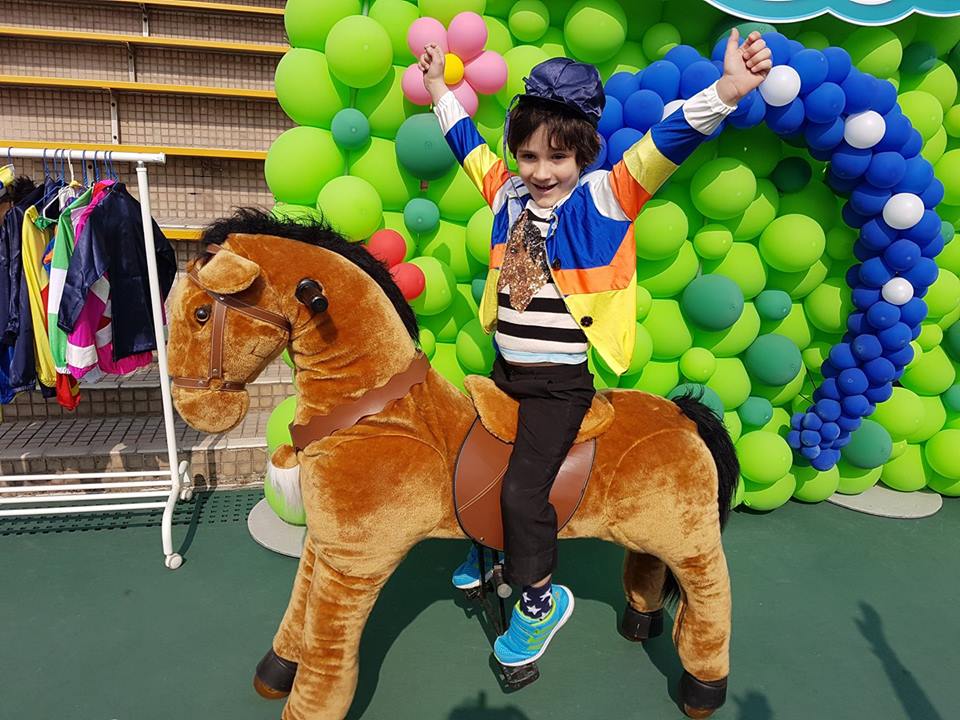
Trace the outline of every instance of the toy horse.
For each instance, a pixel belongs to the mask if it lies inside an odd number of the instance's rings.
[[[278,468],[299,468],[308,532],[289,604],[270,650],[257,668],[255,687],[266,697],[289,697],[282,716],[289,720],[332,720],[347,715],[357,684],[360,635],[380,590],[411,548],[426,538],[464,538],[452,495],[452,478],[460,449],[478,416],[496,436],[516,431],[516,404],[483,378],[471,378],[476,404],[430,367],[418,352],[416,318],[384,265],[325,226],[283,222],[250,209],[207,229],[208,253],[191,263],[170,300],[169,364],[175,404],[182,417],[197,430],[222,433],[240,422],[249,408],[245,386],[287,347],[295,364],[298,398],[292,433],[295,447],[281,445],[271,460]],[[721,532],[739,472],[733,447],[717,416],[691,397],[672,401],[639,391],[613,390],[601,392],[579,435],[594,434],[595,446],[589,482],[560,538],[594,537],[626,548],[623,582],[627,605],[620,631],[630,640],[643,641],[662,631],[662,608],[674,577],[681,596],[672,635],[685,670],[680,689],[681,708],[691,717],[707,717],[724,702],[727,682],[731,603]]]

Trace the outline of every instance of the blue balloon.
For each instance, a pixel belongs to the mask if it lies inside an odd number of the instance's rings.
[[[860,310],[865,312],[875,303],[881,299],[881,293],[879,289],[875,288],[859,287],[854,287],[851,295],[853,304]],[[854,354],[856,354],[855,347]]]
[[[859,241],[854,243],[853,250],[854,257],[861,262],[865,262],[877,256],[877,252],[869,248]],[[856,281],[852,287],[858,287]]]
[[[841,408],[839,402],[826,398],[816,401],[815,409],[820,418],[829,423],[834,421],[841,415]]]
[[[822,419],[817,414],[809,412],[802,418],[801,427],[806,430],[818,431],[822,427],[823,423]]]
[[[882,355],[882,347],[879,341],[875,335],[866,333],[858,335],[852,342],[851,346],[853,353],[861,363],[869,361]]]
[[[921,251],[917,244],[908,239],[903,238],[894,242],[885,249],[883,255],[883,259],[886,265],[892,269],[898,272],[906,271],[915,266],[920,259],[921,255]]]
[[[868,387],[868,381],[864,371],[858,367],[845,369],[840,373],[837,379],[837,383],[840,390],[844,395],[849,396],[862,394]]]
[[[895,86],[887,80],[879,80],[877,84],[877,91],[871,103],[870,109],[874,110],[881,115],[885,115],[893,109],[897,104],[897,90]]]
[[[926,257],[922,257],[914,267],[901,275],[912,284],[915,289],[921,286],[925,288],[928,287],[936,281],[939,271],[937,265],[933,259]]]
[[[872,387],[878,387],[891,382],[896,372],[896,368],[893,362],[889,358],[879,357],[864,363],[863,369]]]
[[[852,191],[860,182],[860,176],[848,178],[843,178],[836,175],[831,168],[827,173],[826,179],[829,186],[837,193],[843,195]],[[832,151],[826,151],[827,157],[821,158],[828,161],[832,155]],[[814,155],[813,150],[810,155]]]
[[[924,158],[918,155],[905,161],[905,171],[904,176],[894,189],[895,193],[902,193],[904,192],[918,194],[923,192],[930,184],[934,177],[934,173],[932,165]]]
[[[844,111],[847,115],[867,111],[877,91],[877,79],[854,68],[843,82],[841,86],[846,97],[846,103]]]
[[[658,60],[645,68],[640,78],[640,89],[652,90],[658,94],[665,103],[677,99],[680,85],[681,73],[677,66],[670,62],[663,60]]]
[[[843,121],[838,117],[831,122],[819,123],[809,122],[804,129],[804,135],[807,145],[814,149],[828,151],[832,150],[843,141],[845,126]]]
[[[885,126],[884,136],[874,147],[875,152],[879,153],[888,152],[896,152],[902,156],[901,149],[910,137],[912,127],[908,118],[897,107],[883,115]]]
[[[790,60],[792,61],[796,54],[805,49],[803,45],[799,41],[792,39],[788,39],[788,46],[790,54]]]
[[[841,216],[845,223],[852,228],[859,229],[871,219],[872,214],[865,214],[858,212],[849,201],[841,208]]]
[[[886,152],[878,152],[874,154],[866,173],[866,180],[877,188],[892,188],[903,179],[906,172],[907,161],[897,152],[888,151]]]
[[[828,73],[826,79],[829,82],[840,84],[844,81],[850,72],[852,67],[852,61],[848,52],[842,48],[830,46],[822,51],[828,62]]]
[[[584,169],[584,173],[588,173],[602,168],[606,165],[608,142],[601,134],[600,139],[600,148],[596,158],[591,164]]]
[[[620,161],[625,151],[642,138],[644,134],[633,128],[622,128],[611,135],[608,141],[607,148],[607,159],[610,164],[613,165]]]
[[[824,441],[828,443],[832,442],[838,438],[841,432],[839,427],[836,422],[830,421],[823,424],[820,429],[820,434]],[[840,409],[839,403],[837,403],[837,417],[839,417]]]
[[[913,226],[902,231],[903,236],[916,242],[922,247],[936,237],[940,232],[942,222],[937,213],[933,210],[926,209],[918,222]]]
[[[841,87],[835,83],[825,82],[811,91],[803,100],[807,117],[811,122],[824,123],[837,119],[843,111],[846,99]]]
[[[699,60],[690,64],[682,71],[680,83],[680,98],[689,98],[709,86],[720,78],[722,73],[712,62],[705,60]]]
[[[767,107],[765,119],[769,128],[778,134],[785,135],[798,131],[803,125],[805,119],[804,108],[802,100],[798,98],[786,105],[779,107]]]
[[[892,383],[888,381],[877,386],[869,388],[864,394],[869,401],[875,405],[884,402],[892,397],[893,389]]]
[[[826,471],[836,465],[840,458],[840,452],[832,448],[825,448],[818,457],[811,459],[811,466],[820,471]]]
[[[605,106],[602,113],[597,129],[600,134],[608,138],[615,132],[623,127],[623,107],[620,101],[615,97],[607,97]]]
[[[799,429],[793,429],[787,433],[786,439],[788,443],[791,447],[796,449],[801,447],[801,435]]]
[[[926,317],[928,311],[926,303],[922,299],[914,297],[900,307],[901,315],[901,320],[911,327],[919,326]]]
[[[928,243],[922,248],[921,253],[925,258],[935,258],[945,248],[945,242],[942,235],[938,234],[935,238]]]
[[[891,228],[880,218],[874,218],[863,225],[860,231],[860,240],[869,247],[879,251],[884,249],[897,238],[897,231]]]
[[[867,322],[877,331],[881,331],[893,326],[900,320],[900,313],[898,307],[885,301],[879,301],[872,306],[866,313]]]
[[[712,49],[710,59],[713,61],[722,61],[724,59],[727,42],[727,36],[725,35],[718,39]],[[741,44],[742,46],[743,39],[741,35]]]
[[[886,352],[893,352],[899,350],[910,343],[912,339],[912,329],[901,321],[888,328],[882,330],[877,333],[878,339]]]
[[[789,65],[795,69],[799,75],[801,80],[800,95],[806,95],[819,86],[826,80],[829,69],[829,64],[825,55],[820,51],[813,49],[801,49],[790,57]]]
[[[919,154],[923,147],[923,138],[917,129],[911,129],[907,140],[900,149],[901,154],[906,158],[913,158]]]
[[[872,333],[873,329],[866,320],[865,314],[861,312],[853,312],[848,316],[846,324],[848,331],[855,336],[861,334]]]
[[[843,412],[841,419],[845,416],[849,418],[861,418],[868,414],[869,402],[863,394],[854,394],[841,399],[841,405]],[[841,429],[843,426],[841,422]]]
[[[737,110],[728,117],[728,122],[733,126],[740,129],[745,129],[759,125],[765,119],[767,105],[755,89],[742,100]],[[745,102],[752,97],[753,98],[749,103],[744,113],[740,115],[738,112]]]
[[[812,462],[818,458],[824,451],[819,444],[819,434],[817,434],[817,444],[807,445],[802,445],[799,449],[799,454]],[[808,433],[813,431],[803,431]],[[801,442],[803,442],[803,438],[801,436]]]
[[[839,370],[856,367],[857,361],[853,354],[851,347],[849,343],[841,342],[832,346],[828,354],[828,358],[831,365],[835,368]]]
[[[815,430],[802,430],[800,433],[800,441],[803,446],[808,447],[815,447],[819,446],[820,440],[820,434]]]
[[[914,359],[914,351],[912,346],[908,345],[899,350],[888,354],[885,359],[890,363],[891,372],[889,374],[889,382],[896,380],[900,371],[897,369],[902,369]]]
[[[889,189],[881,189],[867,182],[859,185],[850,195],[850,203],[854,210],[862,215],[871,216],[881,213],[887,201],[891,198],[892,194]]]
[[[842,396],[838,389],[835,377],[828,377],[822,382],[815,395],[818,400],[822,398],[837,401],[839,402]],[[824,367],[826,367],[828,363],[824,363]],[[833,374],[837,374],[835,370]]]
[[[762,34],[762,38],[772,53],[772,60],[774,65],[781,65],[789,62],[791,55],[791,51],[789,41],[785,36],[778,32],[768,32]]]
[[[672,48],[665,54],[663,59],[676,65],[681,72],[692,63],[703,60],[703,58],[697,50],[690,45],[682,44]],[[724,51],[726,44],[726,38],[723,38],[723,45]],[[724,57],[721,54],[720,61]]]
[[[804,412],[797,412],[792,414],[791,419],[791,428],[795,430],[799,430],[802,425],[802,421],[805,414]]]
[[[872,160],[873,155],[870,149],[855,148],[843,141],[834,152],[831,158],[832,164],[831,169],[834,174],[841,178],[849,179],[858,178],[866,172]]]
[[[655,124],[661,120],[664,110],[664,103],[658,94],[650,90],[640,90],[630,95],[623,107],[623,117],[625,125],[641,132],[645,133]]]
[[[943,200],[945,193],[945,189],[943,184],[939,179],[934,178],[928,187],[919,195],[926,208],[931,209],[935,208]]]
[[[613,74],[607,81],[604,87],[604,91],[609,102],[609,97],[613,97],[622,102],[626,102],[627,98],[633,93],[639,90],[639,82],[635,73],[622,71]]]

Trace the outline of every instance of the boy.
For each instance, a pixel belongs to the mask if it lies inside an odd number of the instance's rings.
[[[592,66],[557,57],[540,64],[524,79],[526,91],[509,113],[504,140],[517,161],[518,176],[509,172],[504,161],[491,152],[444,80],[444,55],[438,45],[427,45],[419,63],[447,142],[494,212],[489,272],[480,308],[480,320],[488,332],[496,328],[497,355],[491,375],[499,388],[519,401],[518,432],[501,491],[507,582],[523,586],[507,632],[495,641],[494,655],[503,666],[520,666],[537,660],[573,611],[574,599],[568,587],[551,582],[557,554],[557,518],[548,498],[552,483],[592,402],[594,387],[585,356],[590,345],[618,375],[628,368],[635,335],[636,269],[633,221],[645,203],[686,157],[717,128],[743,97],[761,83],[772,65],[770,50],[755,31],[740,48],[738,31],[734,28],[727,43],[722,79],[690,98],[628,150],[612,170],[582,174],[598,155],[600,144],[596,129],[605,101],[599,72]],[[474,550],[454,574],[454,584],[461,589],[481,583]]]

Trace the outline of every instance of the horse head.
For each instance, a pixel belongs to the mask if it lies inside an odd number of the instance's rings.
[[[240,210],[232,217],[213,224],[205,231],[206,253],[191,262],[169,301],[169,373],[173,378],[173,400],[180,415],[193,427],[204,432],[223,432],[239,424],[250,406],[246,386],[287,347],[297,369],[298,417],[326,412],[344,400],[378,386],[408,365],[416,350],[417,330],[415,317],[386,269],[361,246],[350,243],[324,224],[309,225],[280,221],[256,210]]]

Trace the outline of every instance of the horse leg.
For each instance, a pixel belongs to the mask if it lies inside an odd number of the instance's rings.
[[[292,688],[301,653],[301,641],[308,595],[312,579],[316,554],[314,542],[308,533],[305,540],[298,570],[288,605],[278,630],[270,648],[257,666],[254,678],[254,686],[258,694],[268,699],[277,699],[287,696]]]
[[[401,559],[401,555],[379,564],[380,568],[374,575],[361,577],[347,575],[331,565],[320,552],[315,552],[303,610],[296,678],[282,717],[286,720],[315,720],[319,718],[338,720],[345,716],[352,702],[357,682],[360,638],[370,612],[382,588]]]
[[[728,571],[717,528],[718,536],[714,545],[699,554],[671,563],[671,567],[682,589],[682,597],[674,624],[674,640],[685,672],[681,680],[680,697],[684,712],[691,718],[707,718],[725,701],[729,663],[729,647],[731,620],[731,601]]]
[[[661,634],[663,630],[663,603],[662,592],[666,575],[666,565],[656,556],[627,550],[625,559],[623,573],[623,584],[626,597],[626,606],[619,630],[622,635],[629,640],[638,642],[653,638]]]

